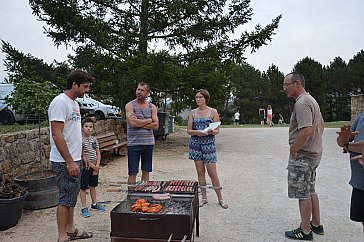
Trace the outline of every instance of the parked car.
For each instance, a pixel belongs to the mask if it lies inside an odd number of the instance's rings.
[[[95,110],[92,103],[91,103],[87,101],[81,99],[83,98],[77,98],[76,100],[78,103],[80,107],[80,112],[82,117],[91,117],[95,116]]]
[[[121,117],[121,111],[116,107],[111,105],[107,105],[101,102],[94,99],[87,97],[83,97],[85,98],[77,98],[76,100],[83,105],[87,105],[91,104],[92,107],[95,111],[95,115],[96,119],[101,120],[108,118],[116,118]]]
[[[20,123],[27,122],[37,122],[38,120],[38,116],[33,114],[27,114],[25,115],[19,114],[14,110],[13,110],[11,106],[5,104],[5,97],[9,95],[11,95],[11,93],[14,89],[14,85],[12,84],[6,84],[0,83],[0,124],[7,125],[11,125],[15,123],[16,122]],[[43,116],[42,115],[41,120],[45,120],[47,118]]]

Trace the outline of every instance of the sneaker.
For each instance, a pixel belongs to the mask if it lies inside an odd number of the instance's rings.
[[[324,230],[323,225],[314,226],[311,220],[310,224],[311,230],[315,233],[319,235],[324,235]]]
[[[312,241],[313,239],[313,234],[311,230],[309,234],[306,234],[304,233],[302,228],[300,227],[291,231],[287,231],[285,232],[285,236],[290,239],[297,240],[308,240]]]
[[[102,212],[106,210],[105,207],[97,203],[95,205],[91,204],[91,209],[93,210],[97,210],[101,212]]]
[[[86,218],[91,216],[91,215],[87,207],[86,208],[82,208],[81,211],[83,217]]]

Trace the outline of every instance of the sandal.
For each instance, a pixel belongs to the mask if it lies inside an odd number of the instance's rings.
[[[220,199],[219,204],[223,209],[227,209],[228,207],[229,206],[225,203],[223,202],[225,201],[221,200]]]
[[[199,207],[202,207],[206,204],[208,204],[207,198],[202,198],[199,204]]]
[[[82,231],[82,232],[80,235],[78,230],[77,227],[73,233],[66,232],[69,237],[69,241],[81,239],[85,239],[92,238],[93,234],[94,233],[90,232]]]

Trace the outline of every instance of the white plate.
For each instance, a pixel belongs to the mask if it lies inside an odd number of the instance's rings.
[[[218,128],[221,123],[222,122],[212,122],[214,123],[210,123],[209,126],[210,127],[208,127],[203,130],[205,132],[209,132],[207,131],[213,130],[217,128]]]

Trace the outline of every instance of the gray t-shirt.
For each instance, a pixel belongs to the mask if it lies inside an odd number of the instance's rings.
[[[322,135],[323,131],[324,123],[320,110],[320,108],[317,102],[310,94],[305,92],[298,97],[294,106],[290,121],[289,134],[289,145],[292,146],[296,139],[300,129],[307,127],[312,127],[312,132],[311,136],[307,142],[298,152],[299,156],[301,154],[311,158],[317,158],[321,157],[323,148],[322,147]]]

